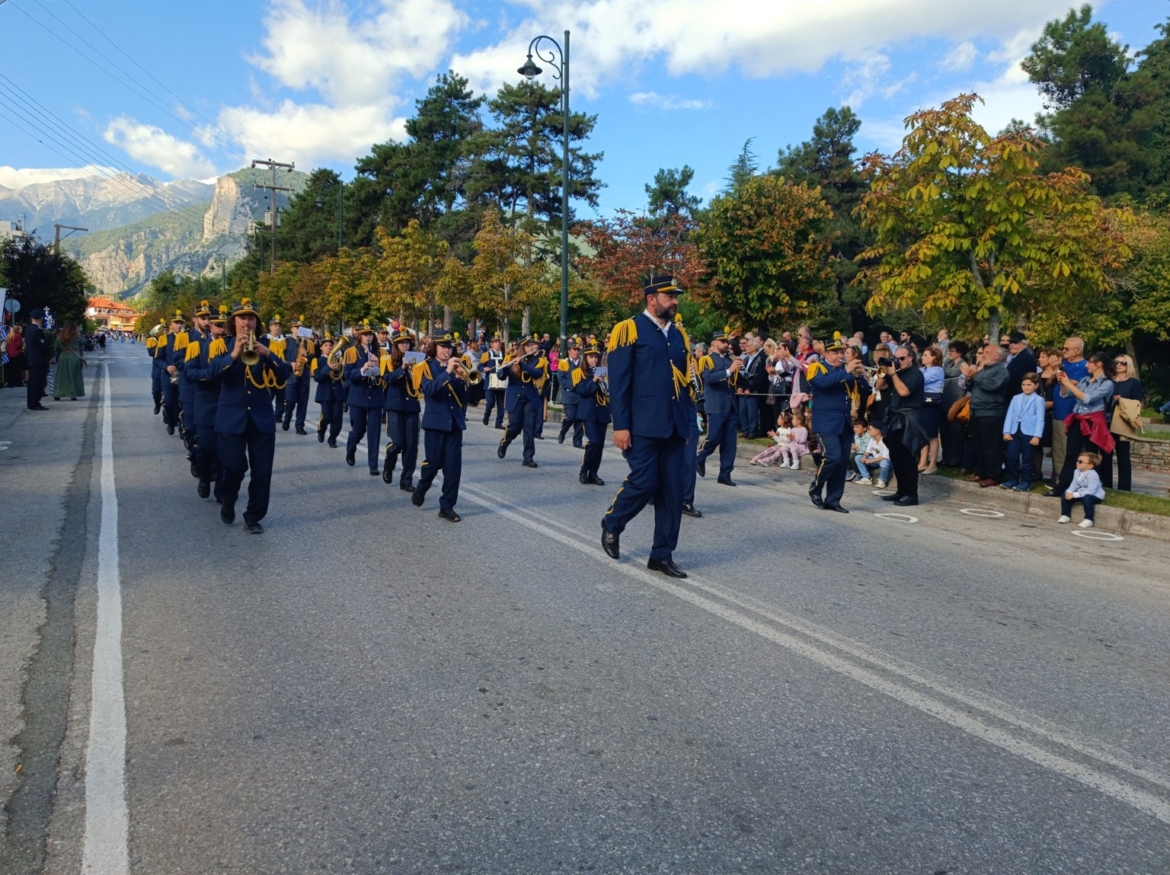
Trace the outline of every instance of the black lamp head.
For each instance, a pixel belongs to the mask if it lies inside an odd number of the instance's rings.
[[[518,68],[518,73],[522,74],[529,82],[542,73],[542,69],[533,62],[531,54],[528,54],[526,62],[522,67]]]

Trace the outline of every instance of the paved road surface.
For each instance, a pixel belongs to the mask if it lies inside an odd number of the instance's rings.
[[[735,489],[700,480],[701,520],[685,520],[677,560],[692,576],[679,584],[644,570],[651,532],[648,514],[626,531],[620,564],[600,552],[598,521],[625,469],[619,454],[606,451],[603,489],[577,484],[578,452],[549,439],[537,444],[538,471],[494,458],[498,432],[473,419],[466,436],[460,525],[437,519],[437,490],[423,509],[314,439],[279,432],[272,511],[259,538],[220,523],[215,503],[198,499],[180,448],[150,411],[147,360],[140,347],[116,346],[103,362],[110,376],[107,420],[102,367],[89,371],[95,396],[53,413],[19,415],[6,397],[8,456],[0,451],[0,500],[32,501],[26,475],[46,476],[45,498],[22,523],[36,534],[14,541],[22,521],[5,515],[4,567],[31,548],[46,556],[5,577],[0,702],[16,730],[44,711],[43,727],[12,739],[5,756],[30,767],[0,785],[10,809],[0,870],[18,872],[54,872],[118,872],[121,852],[131,873],[429,872],[512,873],[1163,873],[1170,871],[1170,582],[1170,545],[1144,540],[1094,541],[1022,516],[979,520],[948,504],[921,505],[915,523],[874,516],[889,507],[860,486],[847,492],[848,517],[816,511],[803,496],[805,473],[739,470]],[[122,685],[92,681],[97,612],[120,597]],[[124,690],[126,840],[119,849],[117,733],[101,722],[90,760],[91,707],[105,715]],[[46,590],[46,571],[75,555],[73,580]],[[27,659],[62,629],[76,648]]]

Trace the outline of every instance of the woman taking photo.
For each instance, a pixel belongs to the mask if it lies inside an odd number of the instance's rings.
[[[55,401],[59,401],[63,397],[68,397],[75,402],[78,397],[84,397],[84,382],[82,370],[86,363],[82,357],[82,342],[75,324],[71,322],[66,324],[57,337],[55,348],[57,359],[57,367],[53,385],[53,396]]]
[[[1115,453],[1117,461],[1117,489],[1121,491],[1132,491],[1131,437],[1135,436],[1140,420],[1141,403],[1143,398],[1142,387],[1131,357],[1125,354],[1114,357],[1114,394],[1108,406],[1110,430],[1116,441]],[[1112,459],[1107,455],[1102,461],[1099,473],[1103,487],[1113,488]]]
[[[1098,453],[1104,458],[1114,450],[1115,442],[1106,422],[1106,407],[1113,403],[1114,385],[1111,379],[1113,372],[1113,359],[1098,351],[1086,359],[1087,375],[1078,382],[1074,382],[1062,371],[1057,375],[1062,397],[1074,397],[1077,401],[1070,416],[1066,419],[1067,449],[1057,488],[1045,493],[1047,497],[1060,497],[1066,492],[1076,470],[1076,462],[1079,455],[1086,452]]]
[[[943,365],[943,354],[938,347],[928,347],[921,353],[921,368],[924,378],[925,404],[919,415],[921,425],[929,439],[929,444],[922,449],[918,467],[921,474],[935,474],[940,458],[940,426],[942,421],[945,374]]]

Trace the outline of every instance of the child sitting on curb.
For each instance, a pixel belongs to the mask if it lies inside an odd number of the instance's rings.
[[[784,412],[777,417],[777,429],[768,432],[768,436],[774,438],[774,444],[765,449],[750,460],[750,465],[761,465],[767,468],[770,463],[780,456],[783,446],[788,442],[792,425],[792,418],[790,413]]]
[[[856,469],[857,463],[864,454],[869,443],[868,426],[864,419],[858,418],[853,422],[854,439],[850,451],[851,464],[846,480],[852,483],[859,475]]]
[[[855,461],[860,475],[854,482],[864,485],[874,485],[870,475],[874,468],[878,470],[877,488],[886,489],[892,465],[889,451],[883,440],[883,426],[879,423],[874,423],[869,426],[869,442],[863,455]]]
[[[1083,505],[1085,518],[1078,526],[1085,529],[1093,527],[1095,516],[1095,506],[1106,497],[1098,475],[1094,468],[1102,461],[1096,453],[1085,452],[1078,455],[1076,463],[1076,469],[1068,489],[1061,498],[1061,515],[1056,522],[1062,524],[1070,522],[1073,502],[1080,501]]]

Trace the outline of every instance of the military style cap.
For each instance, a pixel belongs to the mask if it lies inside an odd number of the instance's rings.
[[[169,322],[185,322],[186,319],[181,310],[176,310],[174,314],[170,318]]]
[[[825,345],[825,350],[829,352],[840,352],[845,350],[846,348],[845,344],[839,339],[834,339]]]
[[[450,332],[444,332],[446,333],[435,335],[432,339],[437,346],[453,346],[455,342]]]
[[[580,339],[576,337],[570,337],[567,346],[570,350],[575,348],[580,349],[581,345]]]
[[[226,304],[220,304],[216,313],[217,314],[211,316],[211,322],[220,325],[226,324],[229,317],[230,310]]]
[[[275,314],[269,321],[269,325],[275,324],[282,325],[282,321],[279,314]]]
[[[372,334],[376,331],[375,327],[371,325],[369,319],[366,319],[354,327],[359,334]]]
[[[717,330],[712,333],[711,340],[713,342],[715,341],[726,340],[728,335],[725,330]]]
[[[297,327],[303,324],[304,315],[293,319],[291,323],[291,327]]]
[[[401,342],[410,342],[413,347],[414,342],[414,338],[410,333],[403,329],[392,335],[391,340],[391,344],[397,344]]]
[[[258,312],[254,307],[250,298],[244,298],[233,307],[231,314],[233,318],[240,315],[250,315],[254,316],[259,320],[260,316]]]
[[[203,317],[210,316],[210,303],[206,300],[201,300],[198,306],[194,312],[194,315],[198,317]]]
[[[653,275],[644,280],[643,290],[645,296],[662,292],[672,292],[681,293],[683,290],[677,285],[673,276],[667,275]]]
[[[601,351],[594,345],[589,345],[583,352],[583,356],[594,355],[601,356]]]

